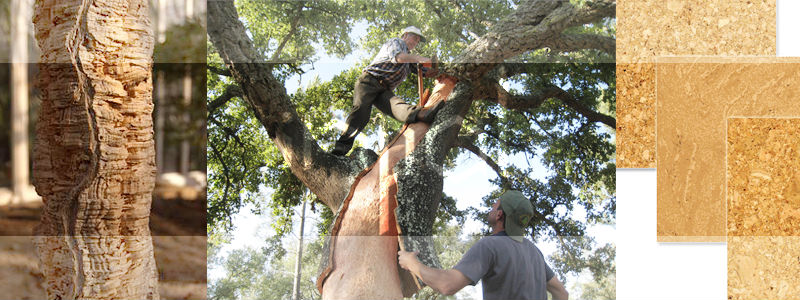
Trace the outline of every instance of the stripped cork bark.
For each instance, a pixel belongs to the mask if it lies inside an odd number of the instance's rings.
[[[41,223],[37,228],[35,242],[46,284],[48,299],[159,299],[157,275],[148,223],[155,177],[154,146],[151,114],[153,109],[151,76],[153,43],[147,0],[38,0],[35,5],[34,22],[37,41],[42,51],[39,84],[42,94],[42,102],[37,125],[34,149],[34,184],[44,203]]]
[[[343,208],[338,214],[331,230],[327,256],[327,260],[317,281],[317,287],[325,299],[400,299],[411,296],[418,291],[419,287],[410,273],[400,268],[397,263],[398,234],[402,235],[403,225],[397,223],[397,206],[397,184],[394,169],[398,162],[412,152],[431,126],[420,122],[407,125],[386,147],[381,153],[377,161],[359,174],[353,184],[350,193],[343,203]],[[429,107],[440,101],[445,101],[455,85],[455,81],[448,78],[437,82],[429,102]],[[380,290],[356,288],[370,281],[381,282],[385,288]],[[405,243],[400,246],[409,251],[422,250],[409,248]],[[414,213],[411,209],[406,213]]]

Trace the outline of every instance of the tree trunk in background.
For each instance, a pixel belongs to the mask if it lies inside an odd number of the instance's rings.
[[[12,186],[14,195],[11,202],[18,203],[25,201],[29,183],[29,161],[28,112],[29,104],[28,63],[28,34],[31,6],[28,0],[13,0],[13,6],[11,10],[13,14],[11,33],[11,70],[12,80],[11,120]]]
[[[156,102],[159,103],[159,107],[156,111],[155,119],[156,153],[156,159],[157,173],[161,175],[164,171],[164,152],[165,134],[164,126],[165,128],[166,91],[165,84],[166,78],[164,70],[159,69],[156,73]],[[157,0],[158,9],[157,10],[157,32],[156,36],[159,44],[164,42],[166,37],[166,0]],[[163,60],[157,63],[164,64]]]
[[[39,84],[43,95],[34,149],[34,180],[37,191],[43,197],[44,207],[35,242],[45,280],[48,297],[52,299],[159,299],[158,284],[152,242],[148,226],[155,176],[154,150],[152,120],[152,82],[151,78],[153,41],[149,18],[148,0],[37,0],[34,21],[37,40],[42,51]]]
[[[191,147],[190,140],[193,137],[187,133],[191,127],[191,117],[189,112],[191,108],[192,89],[191,70],[191,64],[184,62],[184,76],[182,82],[183,107],[182,118],[183,125],[185,129],[185,133],[183,134],[180,149],[180,162],[179,166],[181,174],[188,177],[188,174],[191,169],[190,151]]]
[[[191,63],[184,61],[185,67],[183,82],[183,103],[185,106],[182,117],[184,125],[187,130],[191,127],[191,117],[189,112],[191,108],[192,90]],[[184,135],[181,142],[180,167],[181,174],[184,176],[188,176],[188,174],[191,169],[191,162],[190,158],[191,152],[190,135]],[[193,0],[185,0],[184,5],[185,11],[184,22],[192,18],[193,12]]]
[[[299,243],[296,258],[294,278],[293,287],[292,300],[300,300],[301,296],[299,290],[300,286],[301,274],[302,254],[303,248],[303,236],[305,220],[306,204],[307,200],[309,196],[307,191],[303,199],[302,209],[300,221]]]

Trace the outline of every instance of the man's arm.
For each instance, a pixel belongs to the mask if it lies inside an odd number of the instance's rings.
[[[553,276],[547,283],[546,287],[547,291],[551,293],[553,300],[567,300],[569,295],[564,286],[556,276]]]
[[[470,280],[459,271],[454,269],[445,270],[428,267],[420,262],[417,258],[418,252],[412,252],[398,251],[399,263],[401,267],[409,271],[419,277],[428,285],[436,291],[444,295],[453,295],[471,282]]]
[[[432,62],[430,58],[425,57],[417,55],[406,53],[399,53],[395,58],[398,63],[430,63]]]

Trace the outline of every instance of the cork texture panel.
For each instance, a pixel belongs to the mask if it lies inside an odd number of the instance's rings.
[[[781,236],[785,235],[800,236],[800,119],[794,118],[729,118],[727,130],[727,214],[728,235],[745,236]]]
[[[617,107],[618,121],[616,131],[617,158],[618,168],[655,168],[655,65],[651,63],[639,63],[635,64],[617,64],[616,69],[617,79],[616,90],[618,102]]]
[[[617,4],[617,62],[628,70],[617,70],[618,119],[617,144],[618,150],[617,165],[621,168],[655,168],[655,130],[652,125],[656,117],[648,107],[654,106],[655,100],[646,96],[653,92],[655,84],[653,68],[649,65],[659,56],[703,55],[724,56],[772,56],[776,54],[776,0],[759,1],[737,0],[714,0],[710,1],[692,0],[619,0]],[[629,64],[645,63],[635,67]]]
[[[760,56],[776,54],[776,0],[756,1],[744,0],[619,0],[617,4],[617,61],[624,63],[651,62],[658,56],[702,55],[727,56]]]
[[[800,237],[774,236],[753,237],[739,236],[730,236],[728,240],[728,300],[760,299],[793,300],[800,299],[800,272]]]
[[[800,58],[661,58],[656,64],[657,82],[657,230],[658,240],[664,242],[724,242],[726,234],[726,202],[725,195],[726,173],[726,132],[727,118],[738,116],[769,117],[787,117],[800,116],[800,106],[796,102],[800,97]]]

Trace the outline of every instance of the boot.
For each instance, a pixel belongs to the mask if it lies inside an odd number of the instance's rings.
[[[421,108],[417,113],[415,117],[415,122],[423,122],[429,124],[435,120],[435,116],[440,109],[444,106],[445,102],[441,100],[431,106]]]
[[[336,156],[343,156],[352,148],[352,144],[348,144],[337,141],[334,148],[330,153]]]

